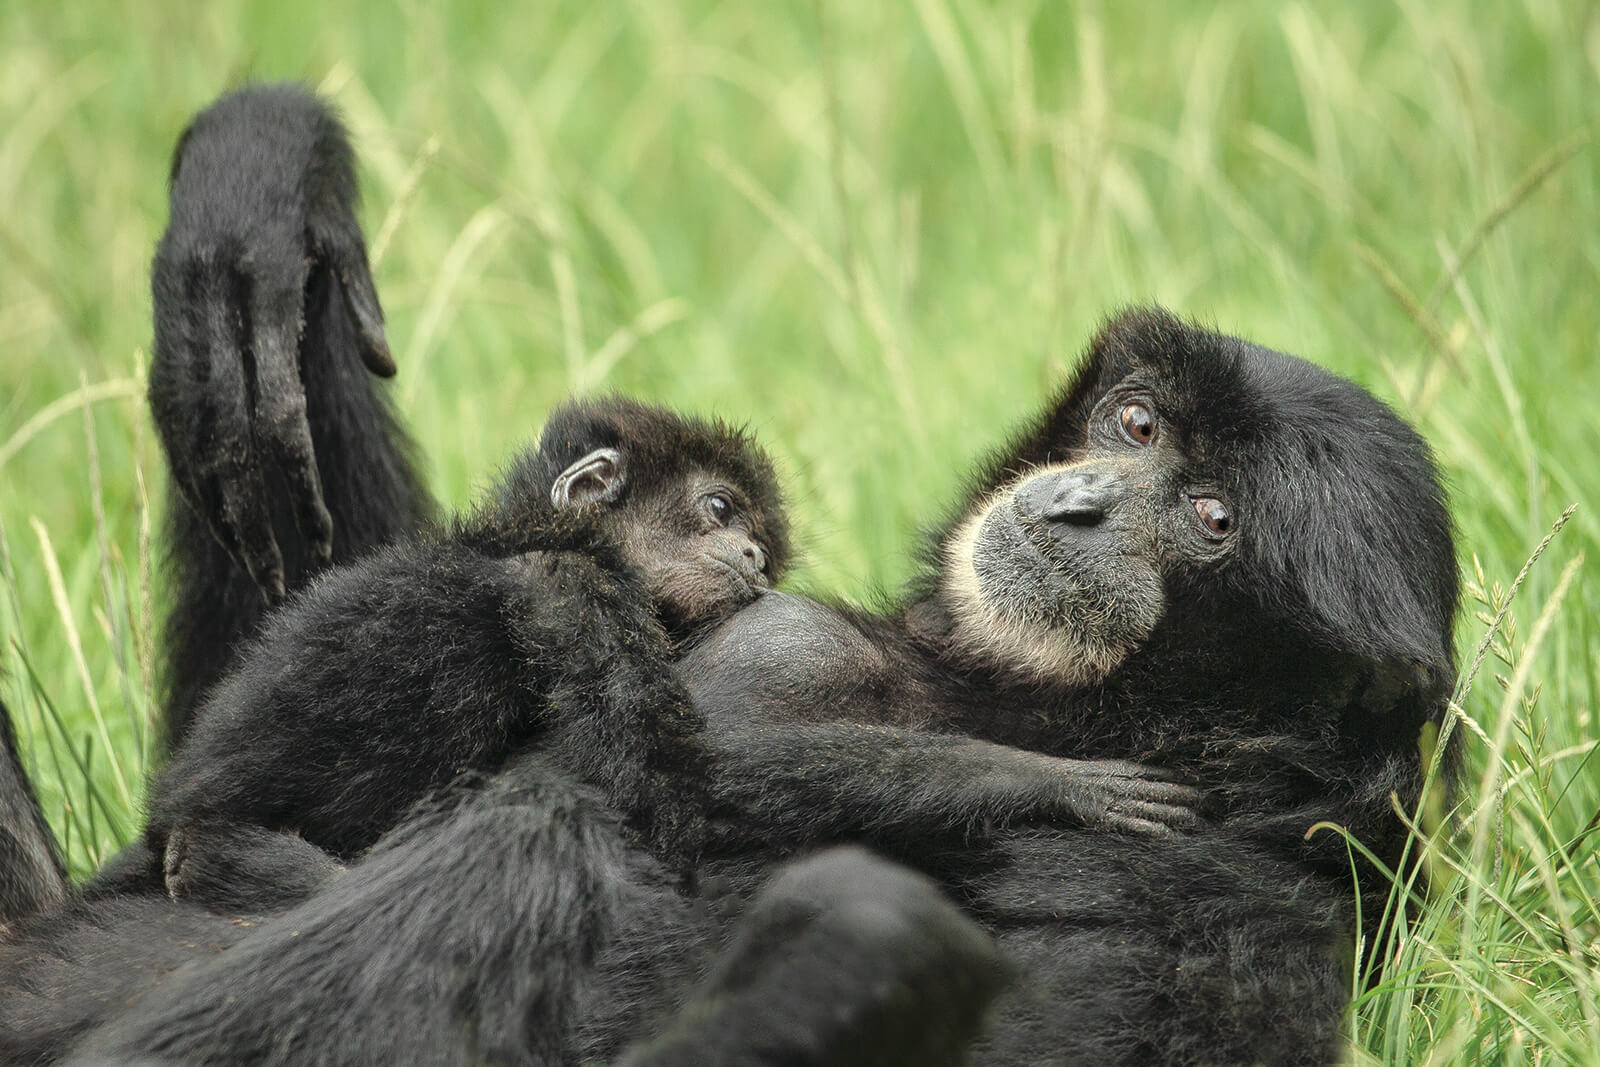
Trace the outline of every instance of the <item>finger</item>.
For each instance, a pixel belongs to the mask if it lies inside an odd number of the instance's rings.
[[[1157,822],[1170,828],[1187,831],[1199,829],[1207,824],[1203,817],[1193,808],[1182,806],[1143,802],[1116,804],[1110,811],[1112,817],[1147,822]]]
[[[348,306],[357,325],[359,350],[364,363],[371,372],[382,378],[393,377],[397,368],[386,338],[381,307],[366,261],[364,249],[358,247],[335,260],[335,268]]]
[[[265,506],[264,487],[257,468],[231,465],[198,473],[191,469],[179,470],[175,462],[174,479],[185,500],[205,521],[213,536],[230,557],[243,567],[270,605],[281,603],[285,596],[282,560]]]
[[[248,290],[249,280],[242,271],[196,258],[183,265],[177,281],[185,314],[163,317],[158,328],[158,356],[164,378],[174,378],[159,388],[161,403],[155,406],[177,484],[226,551],[244,567],[271,603],[283,599],[282,559],[272,531],[250,426],[251,417],[238,314],[231,302],[232,294]]]
[[[1158,822],[1175,829],[1196,830],[1206,825],[1205,821],[1194,809],[1186,807],[1154,804],[1144,804],[1135,809],[1135,815]]]
[[[212,491],[221,502],[218,523],[214,523],[214,531],[220,525],[219,535],[231,555],[242,562],[250,576],[270,605],[281,604],[286,596],[282,556],[272,531],[271,519],[266,503],[265,489],[259,466],[252,463],[217,478]]]
[[[1203,803],[1206,797],[1205,791],[1195,787],[1174,782],[1153,781],[1130,782],[1129,795],[1141,800],[1177,806],[1198,807]]]
[[[257,444],[269,454],[285,476],[293,517],[314,562],[320,565],[331,561],[333,524],[325,503],[308,417],[304,386],[300,376],[298,346],[301,329],[300,286],[270,289],[262,285],[252,299],[252,321],[256,324],[254,369],[255,435]]]
[[[1143,764],[1126,760],[1096,760],[1088,763],[1094,773],[1105,777],[1135,779],[1154,782],[1175,782],[1181,780],[1181,776],[1173,770],[1168,768]]]
[[[1108,820],[1112,831],[1153,838],[1174,838],[1180,835],[1170,826],[1160,821],[1115,814]]]
[[[315,212],[309,222],[316,247],[326,258],[338,281],[347,306],[357,327],[358,347],[364,363],[371,372],[381,377],[392,377],[396,372],[396,365],[386,337],[381,306],[368,262],[366,249],[358,226],[351,216],[330,217]]]

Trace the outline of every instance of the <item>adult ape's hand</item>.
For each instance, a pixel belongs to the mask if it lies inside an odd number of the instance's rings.
[[[177,145],[171,179],[171,216],[152,265],[155,338],[149,400],[177,488],[271,603],[285,597],[283,558],[270,520],[269,469],[281,472],[289,511],[315,563],[331,559],[333,531],[312,440],[301,359],[330,351],[311,335],[319,330],[349,329],[367,370],[386,378],[396,371],[354,209],[356,187],[350,150],[338,122],[309,95],[293,88],[268,86],[232,94],[199,116]],[[307,324],[306,297],[312,286],[325,283],[337,288],[347,322]]]

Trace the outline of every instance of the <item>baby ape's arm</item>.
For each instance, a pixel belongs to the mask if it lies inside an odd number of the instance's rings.
[[[674,836],[694,829],[675,810],[700,811],[697,765],[671,746],[673,733],[692,734],[697,722],[668,664],[669,648],[640,590],[579,552],[547,552],[506,559],[488,558],[446,540],[391,548],[326,578],[275,614],[262,638],[214,693],[191,737],[154,788],[147,834],[153,852],[163,855],[171,832],[183,827],[251,826],[297,830],[310,842],[346,858],[370,844],[423,795],[469,769],[491,769],[521,742],[534,739],[578,776],[601,786],[623,813],[637,817],[671,849]],[[687,780],[665,789],[665,767]]]
[[[697,707],[706,717],[715,770],[712,786],[719,826],[726,835],[802,842],[861,835],[886,845],[918,833],[1029,821],[1061,822],[1109,831],[1160,834],[1198,827],[1201,794],[1159,769],[1123,761],[1061,759],[918,726],[959,721],[963,694],[952,694],[901,663],[894,645],[824,605],[798,597],[770,594],[725,622],[680,663]]]

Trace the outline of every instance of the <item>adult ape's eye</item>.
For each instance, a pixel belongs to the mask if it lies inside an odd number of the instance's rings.
[[[1198,497],[1191,500],[1202,524],[1210,535],[1221,538],[1231,532],[1233,521],[1231,513],[1225,504],[1218,499],[1206,497]]]
[[[1156,433],[1156,423],[1154,415],[1145,405],[1130,402],[1121,409],[1119,417],[1122,429],[1126,437],[1133,442],[1140,445],[1147,445],[1154,441]]]
[[[702,503],[707,514],[717,526],[727,526],[732,517],[733,513],[733,506],[731,501],[724,493],[711,493],[702,498]]]

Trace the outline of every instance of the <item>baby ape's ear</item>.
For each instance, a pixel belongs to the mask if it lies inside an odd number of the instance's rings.
[[[614,449],[603,448],[594,450],[571,465],[556,478],[551,490],[551,502],[558,510],[571,506],[614,503],[621,495],[625,482],[622,453]]]

